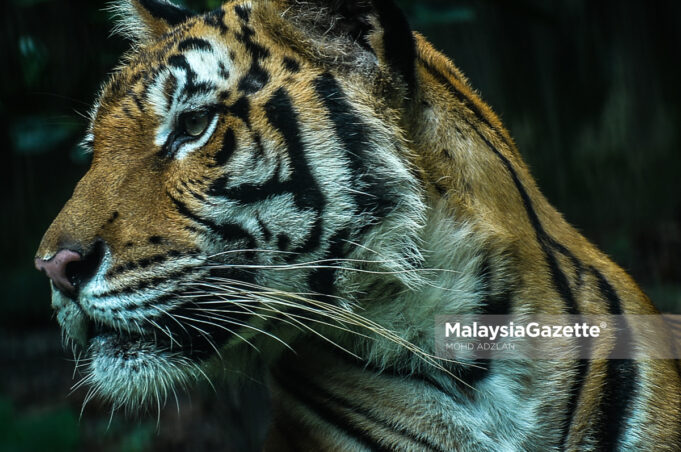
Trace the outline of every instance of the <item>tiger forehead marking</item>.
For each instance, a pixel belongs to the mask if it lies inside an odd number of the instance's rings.
[[[118,27],[134,44],[97,99],[85,142],[93,149],[93,164],[41,241],[35,264],[52,279],[52,306],[68,340],[78,342],[88,358],[83,382],[116,407],[160,406],[176,388],[223,375],[225,369],[244,374],[264,366],[274,403],[267,450],[677,450],[679,441],[681,383],[675,363],[635,361],[445,361],[434,355],[433,316],[440,314],[574,313],[655,313],[654,308],[628,276],[568,225],[539,192],[511,139],[493,112],[476,96],[459,70],[409,26],[399,9],[388,0],[311,1],[269,0],[231,2],[200,16],[164,0],[120,0],[113,9],[121,16]]]

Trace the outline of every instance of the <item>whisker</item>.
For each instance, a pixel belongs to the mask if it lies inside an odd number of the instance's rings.
[[[291,347],[282,340],[273,334],[252,325],[247,324],[231,319],[224,318],[222,321],[232,325],[239,326],[245,328],[250,329],[270,337],[279,342],[291,351],[295,352]],[[238,337],[243,340],[250,345],[259,352],[261,351],[257,347],[241,336],[235,333],[234,334]],[[199,314],[200,317],[212,319],[213,317],[205,315]],[[218,324],[210,322],[205,323],[211,323],[216,326],[220,326]]]
[[[182,318],[190,322],[197,322],[217,327],[222,329],[236,336],[252,347],[255,350],[260,353],[259,349],[249,341],[242,336],[230,329],[222,325],[217,324],[213,322],[188,317],[175,314],[178,318]],[[205,332],[194,325],[189,325],[202,332],[209,337],[209,333]],[[218,354],[222,360],[222,358],[216,347],[214,346],[215,349]]]

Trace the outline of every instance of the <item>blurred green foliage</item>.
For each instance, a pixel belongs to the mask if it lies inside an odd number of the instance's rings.
[[[453,0],[400,0],[412,24],[455,61],[509,127],[544,193],[572,222],[638,279],[661,309],[681,312],[681,181],[681,67],[677,62],[681,49],[681,3],[674,0],[643,1],[540,0]],[[6,0],[0,6],[0,139],[5,165],[0,182],[3,210],[0,220],[0,241],[4,258],[0,263],[3,296],[0,300],[0,345],[15,333],[55,328],[50,312],[47,280],[32,269],[32,257],[42,234],[86,170],[89,158],[78,145],[85,128],[87,112],[98,88],[129,45],[122,38],[110,36],[111,18],[103,9],[106,3],[87,0]],[[0,398],[0,451],[49,450],[81,450],[87,445],[107,443],[107,450],[148,450],[155,438],[154,423],[111,421],[105,416],[87,429],[78,423],[75,408],[62,402],[47,405],[41,392],[29,398],[23,396],[17,409],[9,402],[16,394]],[[186,5],[198,11],[216,8],[221,0],[186,0]],[[3,372],[23,372],[17,357]],[[38,376],[27,373],[27,383]]]
[[[0,396],[0,452],[66,452],[82,449],[82,434],[77,412],[67,407],[50,408],[28,413],[18,413],[8,399]],[[144,422],[131,426],[117,418],[108,419],[104,418],[95,427],[94,431],[90,435],[99,439],[100,444],[108,444],[107,450],[118,452],[141,452],[149,449],[156,431],[155,425],[151,422]]]
[[[77,417],[72,411],[65,408],[19,416],[15,411],[10,401],[0,396],[0,451],[17,452],[49,451],[53,452],[70,451],[75,450],[79,439],[79,434]]]

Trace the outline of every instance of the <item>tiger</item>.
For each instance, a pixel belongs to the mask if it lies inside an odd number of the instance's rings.
[[[177,391],[211,380],[263,369],[271,399],[271,419],[263,450],[494,451],[681,451],[681,376],[673,359],[453,360],[435,354],[433,319],[439,314],[658,314],[653,305],[628,275],[565,221],[541,194],[509,133],[459,69],[409,25],[404,13],[390,0],[234,0],[200,15],[165,0],[119,0],[112,6],[118,21],[115,29],[133,43],[96,98],[84,145],[92,154],[91,166],[45,234],[34,262],[51,280],[52,306],[65,336],[84,352],[82,385],[115,407],[133,410],[162,404]]]

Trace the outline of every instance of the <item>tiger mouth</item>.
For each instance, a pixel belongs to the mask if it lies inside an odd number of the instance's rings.
[[[181,346],[168,338],[160,337],[155,338],[145,331],[139,332],[135,332],[115,329],[113,326],[90,320],[87,330],[86,342],[89,349],[97,341],[106,341],[124,351],[134,345],[146,344],[153,343],[159,348],[168,348],[173,347],[177,349],[181,349]]]
[[[81,305],[71,300],[70,306],[57,310],[58,319],[63,318],[59,323],[66,334],[82,350],[89,354],[96,354],[102,349],[102,345],[106,343],[106,349],[120,358],[126,359],[129,351],[143,349],[150,351],[165,352],[181,355],[194,361],[206,360],[219,353],[218,349],[236,335],[233,331],[220,327],[219,323],[201,325],[200,329],[186,325],[170,316],[187,317],[187,306],[179,306],[169,312],[167,320],[156,318],[148,319],[143,322],[153,326],[142,327],[135,324],[118,327],[114,324],[96,319],[86,313]],[[238,322],[246,321],[239,317]]]
[[[144,329],[140,331],[118,329],[110,325],[89,319],[88,333],[86,338],[88,350],[92,349],[95,344],[106,342],[109,348],[115,350],[125,358],[126,352],[142,347],[160,352],[167,352],[179,354],[196,361],[204,360],[216,354],[219,347],[225,343],[232,335],[221,335],[215,328],[211,329],[207,328],[202,329],[203,333],[197,332],[192,334],[185,330],[181,330],[179,326],[174,330]]]
[[[157,299],[135,306],[123,299],[109,298],[105,305],[96,297],[91,298],[87,291],[74,298],[53,287],[53,305],[60,325],[68,338],[78,345],[78,349],[91,356],[98,355],[105,349],[109,355],[125,356],[127,350],[143,348],[150,353],[169,353],[186,358],[194,362],[206,361],[220,354],[220,349],[243,332],[237,325],[246,327],[252,320],[247,309],[241,306],[238,302],[230,303],[231,295],[223,294],[223,304],[210,304],[205,312],[201,308],[203,299],[183,298],[183,292],[166,293]],[[150,309],[154,311],[147,314],[143,310]],[[230,269],[229,277],[235,277]],[[108,345],[102,349],[102,343]],[[233,295],[238,298],[238,292]]]

